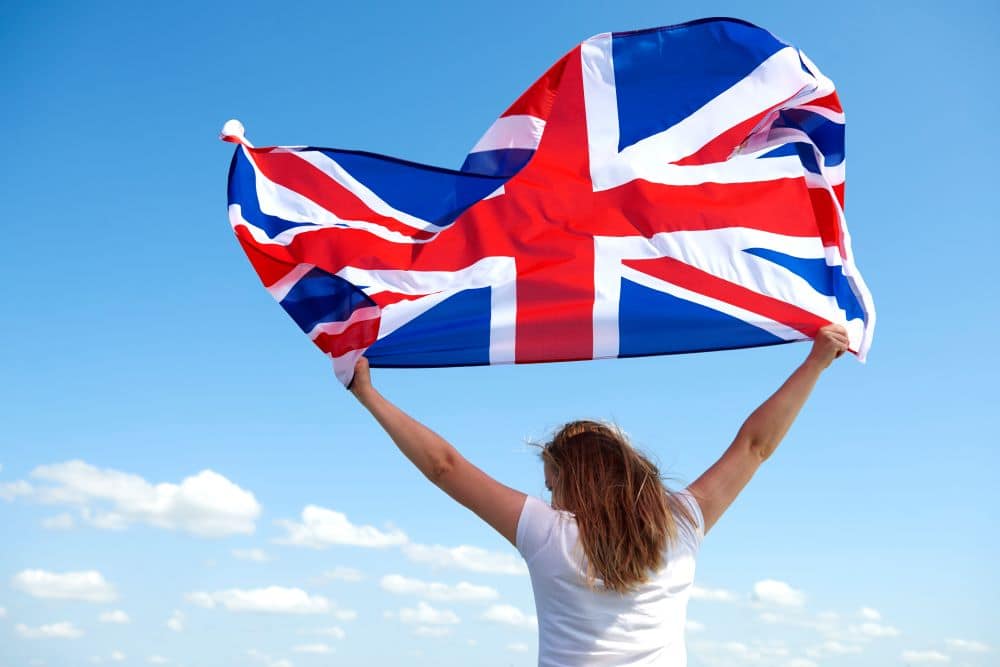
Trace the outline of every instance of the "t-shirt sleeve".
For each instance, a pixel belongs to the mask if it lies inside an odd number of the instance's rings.
[[[516,548],[526,561],[530,561],[541,549],[549,538],[556,514],[555,510],[542,500],[529,495],[527,496],[518,521],[516,535]]]
[[[685,489],[676,493],[676,497],[682,502],[689,511],[694,521],[694,525],[689,527],[686,531],[682,529],[682,533],[686,532],[693,548],[697,550],[701,543],[704,537],[704,518],[699,503],[689,489]]]

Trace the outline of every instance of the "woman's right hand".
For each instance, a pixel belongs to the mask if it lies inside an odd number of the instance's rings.
[[[849,340],[847,331],[842,325],[830,324],[820,329],[814,339],[813,346],[806,361],[814,363],[822,369],[827,368],[835,359],[840,357],[849,347]]]

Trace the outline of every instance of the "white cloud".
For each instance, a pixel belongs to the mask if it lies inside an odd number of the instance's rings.
[[[251,649],[247,651],[247,656],[254,661],[264,664],[267,667],[292,667],[292,663],[286,659],[276,659],[255,649]]]
[[[337,626],[331,626],[331,627],[315,630],[310,633],[313,634],[332,637],[339,640],[343,640],[346,636],[345,630]]]
[[[756,665],[764,667],[779,665],[783,667],[816,667],[812,661],[801,658],[793,658],[787,644],[781,640],[755,640],[749,644],[735,641],[718,641],[702,639],[689,642],[691,654],[697,657],[699,663],[715,667],[732,667],[736,665]]]
[[[437,582],[429,582],[406,577],[396,574],[383,576],[380,582],[381,588],[391,593],[403,595],[414,595],[437,601],[486,601],[498,598],[500,592],[490,587],[463,582],[453,585]]]
[[[126,658],[125,654],[120,651],[116,650],[110,654],[110,659],[115,662],[123,662]]]
[[[950,657],[937,651],[929,650],[924,651],[914,650],[907,650],[902,652],[900,657],[902,661],[909,664],[920,663],[947,663],[951,661]]]
[[[352,583],[361,582],[364,578],[363,573],[359,570],[352,568],[339,566],[323,572],[321,576],[323,580],[330,581],[343,581]]]
[[[42,527],[49,530],[68,530],[73,528],[75,524],[73,517],[68,513],[60,513],[60,514],[45,518],[41,522]]]
[[[864,636],[875,638],[886,638],[899,636],[900,632],[897,628],[872,622],[864,623],[852,629]]]
[[[699,600],[725,602],[734,602],[738,600],[739,596],[732,592],[721,588],[714,589],[710,588],[704,588],[693,584],[690,589],[690,599]]]
[[[352,524],[344,513],[313,505],[308,505],[302,510],[301,523],[289,520],[280,520],[275,523],[287,531],[286,536],[275,541],[283,544],[321,549],[334,545],[345,545],[380,548],[405,544],[408,537],[401,531],[394,529],[384,532],[372,526],[360,526]]]
[[[7,501],[12,501],[20,496],[27,496],[33,494],[33,487],[28,483],[22,480],[19,480],[14,482],[0,483],[0,499]]]
[[[146,658],[149,664],[161,665],[170,663],[168,659],[162,656],[153,654]]]
[[[407,544],[403,546],[403,554],[412,561],[444,568],[455,568],[484,573],[519,575],[527,573],[527,568],[522,559],[512,554],[493,552],[477,547],[465,545],[450,548],[439,545]]]
[[[755,600],[768,604],[790,607],[802,607],[805,602],[805,596],[803,592],[782,581],[767,579],[756,582],[753,587],[753,596]]]
[[[452,628],[447,626],[418,626],[414,631],[414,635],[422,637],[433,638],[440,638],[448,636],[452,633]]]
[[[79,506],[82,519],[97,528],[120,531],[133,523],[142,523],[166,529],[185,531],[199,536],[212,537],[253,533],[261,508],[253,495],[216,472],[205,470],[184,479],[179,484],[167,483],[152,484],[139,476],[112,469],[102,469],[79,460],[40,466],[32,471],[31,476],[47,485],[34,487],[20,480],[0,490],[0,496],[30,496],[43,503]]]
[[[213,608],[218,604],[232,612],[257,612],[291,614],[309,614],[326,613],[331,610],[331,603],[324,597],[310,594],[300,589],[274,586],[255,589],[231,589],[213,592],[194,592],[186,594],[185,598],[193,604],[207,608]]]
[[[528,645],[520,642],[511,643],[506,646],[506,649],[509,651],[519,653],[527,652],[529,649]]]
[[[347,609],[335,609],[333,613],[335,617],[339,620],[344,621],[352,621],[357,619],[357,613],[355,610]]]
[[[268,562],[270,559],[268,555],[262,550],[258,548],[253,548],[249,549],[233,549],[231,552],[234,557],[241,560],[245,560],[255,562]]]
[[[166,622],[166,626],[171,630],[175,632],[182,632],[184,628],[185,616],[180,610],[174,610],[173,614],[168,619]]]
[[[685,624],[685,628],[686,632],[690,633],[694,633],[701,632],[705,630],[705,625],[702,623],[694,620],[688,619]]]
[[[82,637],[85,632],[75,627],[71,622],[60,622],[58,623],[43,625],[37,628],[29,627],[23,624],[17,624],[15,627],[16,632],[22,637],[28,639],[45,639],[49,638],[68,639],[76,639]]]
[[[7,611],[5,607],[0,607],[0,619],[3,619],[7,617]]]
[[[292,648],[292,651],[297,653],[314,654],[330,654],[333,650],[330,646],[324,643],[314,643],[312,644],[305,644],[297,645]]]
[[[958,650],[976,653],[983,653],[991,651],[989,645],[979,641],[959,639],[946,639],[945,643],[950,647]]]
[[[123,610],[115,610],[103,612],[99,615],[99,621],[103,623],[124,624],[130,623],[130,618]]]
[[[880,621],[882,617],[881,616],[880,612],[870,607],[862,607],[858,613],[859,616],[867,621]]]
[[[69,599],[93,602],[108,602],[116,599],[117,595],[113,586],[106,581],[101,573],[93,570],[77,572],[55,573],[42,570],[24,570],[13,577],[12,586],[35,597],[50,599]]]
[[[400,621],[408,624],[431,625],[447,625],[458,624],[460,621],[459,617],[453,611],[446,609],[438,609],[420,600],[415,609],[407,608],[400,609],[398,616]]]
[[[861,653],[863,649],[861,645],[845,643],[831,639],[826,641],[819,645],[810,648],[806,650],[806,654],[814,658],[823,658],[836,655],[845,655]]]
[[[537,628],[537,617],[527,614],[512,605],[501,604],[499,605],[493,605],[486,610],[483,615],[484,619],[517,627],[528,628],[532,629]]]

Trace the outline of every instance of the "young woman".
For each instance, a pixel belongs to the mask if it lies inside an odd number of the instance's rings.
[[[383,398],[372,386],[367,360],[359,360],[350,390],[383,427],[399,448],[429,480],[476,514],[512,543],[526,560],[532,582],[539,627],[539,665],[545,667],[652,665],[671,667],[686,665],[684,634],[687,601],[694,576],[694,561],[701,541],[784,437],[824,369],[848,348],[847,330],[833,324],[819,331],[808,357],[778,390],[749,416],[722,457],[684,491],[674,492],[663,486],[658,470],[615,429],[589,420],[565,425],[542,450],[546,485],[552,491],[552,506],[501,484],[466,460],[451,444]]]

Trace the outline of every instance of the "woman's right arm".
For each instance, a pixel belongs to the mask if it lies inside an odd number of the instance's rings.
[[[846,329],[838,325],[829,325],[818,332],[808,357],[776,392],[749,416],[722,457],[689,487],[701,507],[706,533],[718,520],[750,480],[760,466],[775,450],[791,426],[822,372],[849,347]]]

